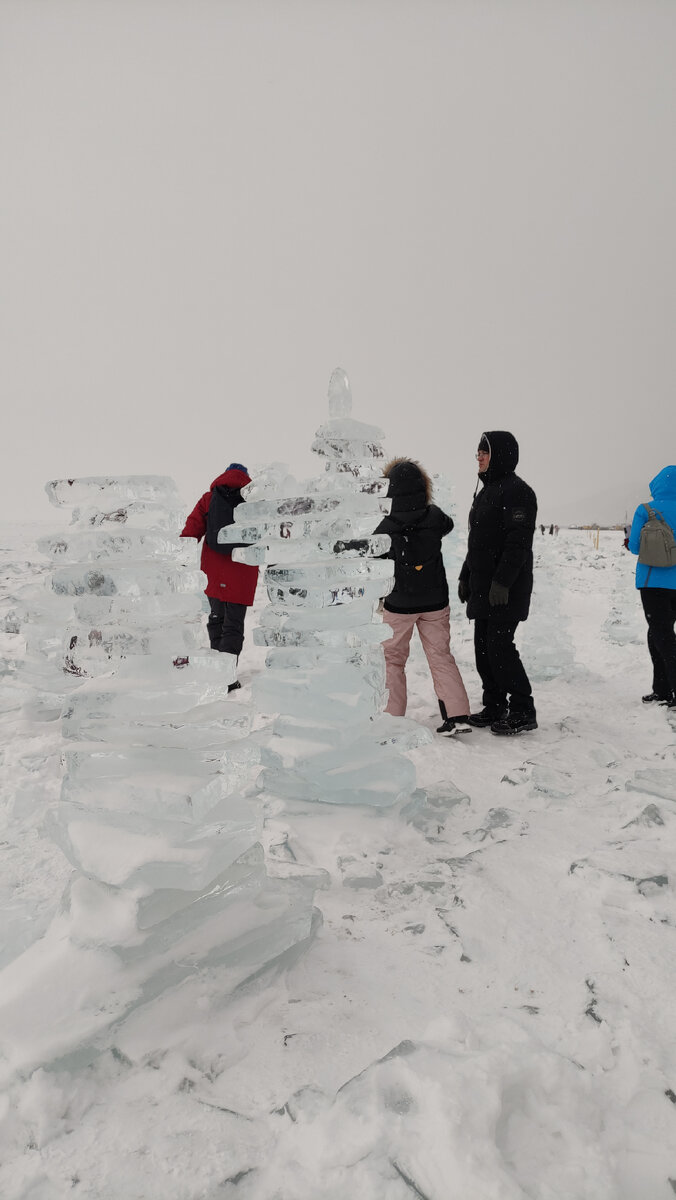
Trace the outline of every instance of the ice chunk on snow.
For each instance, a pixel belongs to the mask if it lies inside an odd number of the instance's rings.
[[[640,792],[676,802],[676,768],[653,768],[649,767],[635,771],[631,779],[627,781],[626,786],[627,790]]]
[[[52,579],[52,588],[57,595],[81,596],[85,595],[100,596],[139,596],[143,594],[162,595],[168,592],[181,592],[195,595],[200,593],[200,572],[167,563],[148,566],[141,562],[133,563],[128,562],[111,565],[107,560],[96,567],[88,568],[82,565],[73,565],[54,572]]]
[[[384,702],[384,689],[364,678],[358,668],[346,664],[342,667],[331,666],[306,672],[269,670],[254,681],[254,695],[262,711],[269,713],[287,713],[299,717],[315,715],[318,720],[351,721],[368,719],[380,710]]]
[[[189,890],[203,888],[255,843],[256,827],[250,804],[239,797],[229,797],[220,810],[215,808],[213,794],[208,798],[207,809],[211,816],[206,824],[198,811],[194,823],[190,818],[190,809],[184,804],[185,819],[180,819],[172,810],[171,793],[166,779],[158,782],[154,815],[112,810],[92,810],[67,798],[51,811],[50,831],[72,865],[83,874],[110,885],[132,887],[143,886],[147,894],[155,888]],[[161,813],[162,794],[166,799],[166,811]],[[114,803],[115,792],[112,788],[107,794]]]
[[[180,560],[186,557],[187,545],[176,535],[172,536],[164,531],[125,530],[113,532],[107,528],[93,531],[67,531],[38,539],[37,545],[41,552],[63,562],[94,562],[120,556],[133,560],[152,559],[156,557],[169,557]]]
[[[169,507],[165,498],[155,501],[129,500],[116,504],[111,500],[110,507],[106,502],[104,510],[94,504],[86,504],[73,509],[71,525],[77,525],[81,531],[96,529],[101,530],[127,531],[136,529],[162,531],[176,534],[183,528],[185,513],[176,495],[173,506]],[[71,533],[68,529],[66,537]]]
[[[174,480],[166,476],[120,476],[116,477],[84,477],[76,479],[51,480],[45,486],[45,490],[51,503],[57,506],[69,506],[83,504],[100,506],[105,513],[117,505],[135,501],[167,503],[174,508],[180,508],[180,499]]]
[[[326,541],[296,540],[263,541],[254,546],[236,547],[232,552],[232,560],[252,565],[261,565],[267,563],[278,565],[289,563],[297,565],[335,556],[341,561],[364,558],[376,558],[387,553],[392,542],[388,535],[377,535],[360,538],[332,538]]]

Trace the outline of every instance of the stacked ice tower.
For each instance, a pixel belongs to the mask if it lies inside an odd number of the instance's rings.
[[[385,670],[382,643],[391,633],[377,612],[378,603],[393,587],[393,562],[380,556],[388,552],[390,538],[372,533],[389,509],[381,430],[353,419],[350,385],[344,370],[335,370],[329,384],[329,420],[320,427],[311,448],[324,462],[325,472],[305,485],[301,494],[293,480],[274,469],[245,488],[247,502],[239,511],[242,523],[221,530],[219,541],[255,543],[232,552],[235,560],[266,565],[265,580],[269,604],[263,611],[253,641],[268,648],[265,672],[254,681],[254,697],[263,713],[276,713],[270,736],[262,748],[261,789],[281,799],[384,807],[409,800],[416,788],[415,767],[396,747],[410,748],[430,740],[430,735],[414,722],[385,715]]]
[[[75,870],[60,910],[44,936],[6,968],[0,989],[0,1016],[7,1067],[57,1059],[67,1065],[88,1061],[110,1036],[110,1028],[138,1006],[205,968],[220,967],[223,995],[309,937],[313,921],[311,885],[306,880],[272,881],[267,878],[252,805],[243,792],[251,708],[228,698],[221,655],[201,647],[204,640],[200,573],[186,565],[186,548],[176,534],[184,513],[174,483],[169,478],[129,478],[56,481],[46,487],[55,505],[75,505],[71,527],[40,547],[59,563],[51,577],[52,593],[72,604],[62,655],[62,671],[80,684],[66,698],[62,721],[65,771],[60,799],[51,813],[50,830]],[[54,1022],[37,1037],[25,994],[49,989]]]

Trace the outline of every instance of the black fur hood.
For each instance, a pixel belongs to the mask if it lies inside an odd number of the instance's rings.
[[[388,495],[392,500],[392,512],[406,511],[411,512],[425,508],[432,502],[432,484],[429,475],[416,461],[405,458],[395,458],[386,465],[383,471],[384,476],[389,479]]]

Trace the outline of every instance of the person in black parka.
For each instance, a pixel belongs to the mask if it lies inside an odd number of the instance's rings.
[[[453,528],[453,520],[432,502],[432,482],[419,464],[409,459],[395,459],[386,466],[383,473],[389,480],[388,494],[392,502],[391,513],[383,519],[374,532],[391,536],[391,548],[385,556],[394,559],[394,588],[384,600],[383,620],[392,630],[392,637],[384,643],[386,682],[389,694],[386,712],[396,716],[406,715],[407,693],[405,670],[413,631],[417,628],[429,666],[442,718],[442,724],[436,731],[447,736],[460,732],[469,732],[469,700],[458,668],[450,649],[450,616],[448,584],[442,554],[442,540]]]
[[[467,603],[467,617],[475,621],[475,654],[477,670],[482,680],[484,710],[470,716],[470,723],[478,727],[490,726],[492,732],[501,735],[518,734],[538,727],[531,686],[514,642],[514,634],[519,623],[528,617],[533,581],[532,541],[536,526],[537,504],[535,493],[515,472],[519,455],[518,443],[510,432],[494,431],[482,434],[477,455],[481,488],[475,495],[470,513],[467,554],[459,578],[458,594],[461,602]]]

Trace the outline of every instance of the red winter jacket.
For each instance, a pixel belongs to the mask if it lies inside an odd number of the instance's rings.
[[[210,548],[205,541],[202,548],[200,567],[207,577],[206,596],[249,606],[253,605],[258,575],[258,567],[235,562],[228,556]],[[194,537],[198,542],[205,536],[209,506],[213,489],[218,486],[240,489],[250,482],[250,478],[246,472],[236,469],[228,469],[212,482],[210,490],[202,496],[189,516],[180,537]]]

